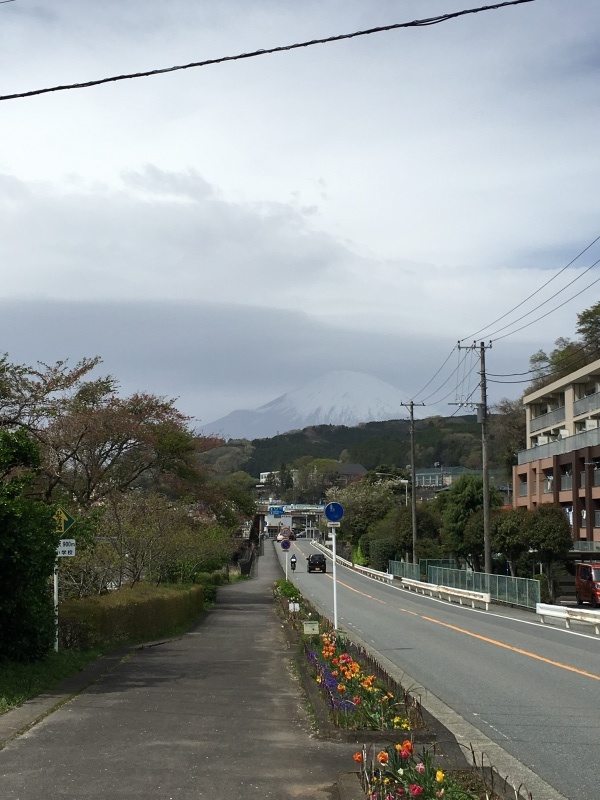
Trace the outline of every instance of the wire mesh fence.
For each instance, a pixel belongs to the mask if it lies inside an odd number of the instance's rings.
[[[421,572],[419,564],[414,564],[407,562],[389,561],[388,568],[388,572],[396,577],[405,578],[415,580],[421,580]]]
[[[509,576],[431,566],[429,566],[427,579],[429,583],[474,591],[489,592],[491,599],[496,601],[528,608],[535,608],[540,601],[540,581],[533,579],[517,578]]]

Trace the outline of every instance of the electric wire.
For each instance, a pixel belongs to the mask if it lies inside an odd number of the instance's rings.
[[[567,304],[571,301],[585,292],[600,281],[598,277],[596,280],[560,304],[539,317],[520,327],[515,330],[491,340],[495,342],[502,340],[523,330],[538,322],[556,311]]]
[[[600,263],[600,259],[598,259],[562,288],[545,300],[537,305],[536,307],[520,317],[505,325],[488,335],[492,341],[496,341],[492,337],[526,318],[544,306],[559,295],[583,277],[596,266]],[[506,335],[511,335],[510,333]]]
[[[169,67],[119,75],[78,83],[73,83],[0,96],[0,101],[4,101],[25,98],[54,92],[87,88],[120,81],[152,76],[258,57],[266,55],[356,38],[403,28],[424,27],[438,24],[467,15],[535,2],[537,0],[506,0],[503,2],[457,11],[429,18],[420,19],[402,23],[396,23],[329,37],[309,40],[288,45],[262,49],[230,56],[226,56]]]
[[[455,345],[450,352],[447,357],[442,364],[434,374],[432,377],[419,392],[416,392],[415,399],[419,397],[419,395],[423,393],[433,381],[449,361],[455,350],[457,350],[457,346]]]
[[[454,393],[457,390],[453,388],[449,394],[439,400],[436,400],[431,403],[427,403],[427,401],[436,396],[457,372],[468,357],[468,352],[463,357],[459,356],[459,362],[454,370],[448,376],[445,381],[437,387],[434,391],[424,398],[422,402],[427,405],[431,405],[437,402],[441,402]]]
[[[572,364],[570,371],[574,371],[582,366],[586,366],[589,362],[589,358],[600,354],[600,346]],[[493,383],[520,384],[532,382],[532,378],[520,380],[498,380],[491,377],[488,372],[488,380]],[[562,371],[559,369],[554,369],[541,376],[544,379],[550,378],[556,376],[560,376]],[[560,361],[565,361],[572,357],[575,351],[561,358]],[[532,370],[533,377],[535,377],[536,370]],[[499,376],[502,377],[511,377],[510,375],[508,376]],[[583,350],[585,348],[579,348],[579,350]],[[528,373],[519,373],[523,375]]]
[[[488,372],[487,375],[491,377],[498,378],[518,377],[530,375],[534,375],[540,370],[536,369],[530,369],[524,372],[512,373],[492,373]],[[582,353],[587,350],[587,346],[583,344],[561,357],[557,358],[554,364],[559,364],[570,359],[578,353]],[[600,350],[594,350],[592,354],[600,352]]]
[[[492,327],[522,306],[529,300],[545,288],[578,260],[582,256],[596,243],[600,240],[600,235],[599,235],[576,256],[558,272],[526,298],[511,309],[495,320],[472,334],[458,341],[462,342],[477,336]],[[572,284],[568,284],[563,288],[567,288]],[[531,313],[541,306],[537,306]]]

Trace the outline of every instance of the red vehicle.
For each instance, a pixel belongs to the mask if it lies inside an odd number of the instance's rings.
[[[584,602],[588,602],[596,608],[600,607],[600,563],[576,563],[575,583],[576,599],[578,606]]]

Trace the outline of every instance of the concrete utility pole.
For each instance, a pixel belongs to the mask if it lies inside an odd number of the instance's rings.
[[[492,569],[490,523],[490,485],[488,451],[488,413],[485,356],[486,345],[481,341],[479,347],[480,355],[480,378],[481,402],[478,411],[478,420],[481,424],[482,438],[482,466],[483,488],[483,513],[484,535],[484,571],[491,575]],[[491,343],[487,346],[491,347]]]
[[[410,403],[401,403],[402,406],[407,406],[410,411],[410,418],[411,422],[410,431],[411,472],[411,483],[412,487],[411,494],[412,537],[412,563],[416,565],[418,561],[416,553],[417,535],[416,491],[415,443],[414,420],[414,405],[426,405],[423,403],[414,403],[411,399]]]
[[[482,442],[483,517],[484,539],[484,572],[491,575],[492,569],[490,523],[490,485],[488,451],[488,417],[485,351],[492,346],[491,342],[486,346],[484,342],[476,343],[468,347],[462,348],[459,341],[458,349],[479,350],[480,364],[480,382],[481,400],[477,407],[477,421],[481,424]]]

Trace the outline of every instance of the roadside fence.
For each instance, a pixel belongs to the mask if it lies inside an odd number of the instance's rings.
[[[430,566],[428,570],[428,582],[434,584],[457,588],[489,593],[492,600],[531,609],[535,609],[540,600],[540,584],[538,580],[523,578],[517,578],[509,576]]]

